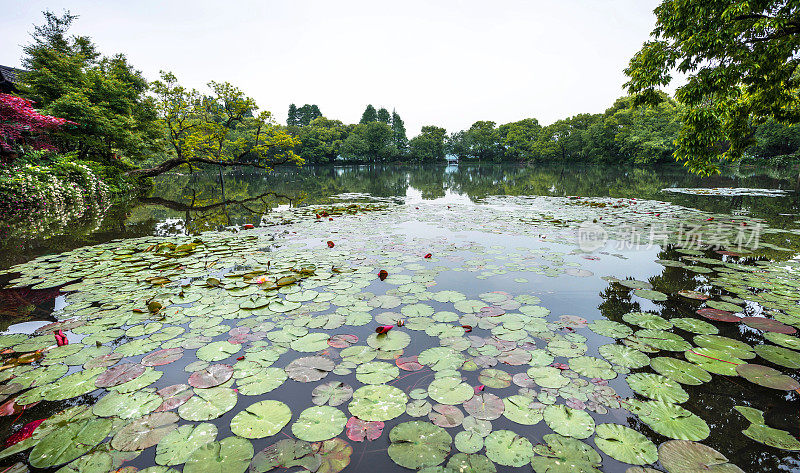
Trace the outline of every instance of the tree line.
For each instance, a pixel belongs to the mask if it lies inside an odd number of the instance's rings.
[[[657,103],[637,105],[631,96],[620,97],[606,112],[594,114],[584,113],[543,126],[535,117],[498,125],[495,121],[476,121],[468,129],[448,133],[444,128],[432,125],[422,127],[420,134],[408,140],[404,124],[398,112],[367,105],[358,124],[348,124],[324,117],[317,105],[290,106],[286,129],[301,142],[295,150],[306,163],[323,164],[348,162],[361,163],[394,162],[443,162],[448,155],[464,160],[491,162],[555,162],[608,163],[639,165],[674,162],[675,144],[680,132],[683,107],[667,94],[659,91]],[[769,119],[755,128],[753,144],[748,148],[746,158],[752,161],[788,157],[795,158],[800,148],[800,127]]]

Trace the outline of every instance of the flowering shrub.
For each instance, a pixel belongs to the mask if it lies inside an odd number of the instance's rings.
[[[9,154],[25,147],[36,149],[54,149],[48,139],[46,132],[58,130],[62,126],[69,124],[75,125],[75,123],[65,119],[40,114],[33,107],[33,102],[23,98],[7,94],[0,94],[0,153]]]
[[[63,159],[45,166],[25,164],[0,170],[0,236],[16,228],[28,233],[40,232],[54,234],[65,227],[69,222],[88,216],[99,216],[110,206],[109,188],[87,165]]]

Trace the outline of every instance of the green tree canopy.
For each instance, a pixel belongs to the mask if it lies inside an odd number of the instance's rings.
[[[107,159],[119,155],[135,159],[143,158],[155,148],[160,137],[153,100],[146,95],[148,84],[141,74],[130,65],[123,53],[104,58],[89,37],[69,35],[68,31],[77,16],[66,12],[61,16],[45,10],[43,25],[35,26],[31,42],[24,47],[23,65],[28,71],[22,75],[20,94],[34,101],[43,113],[64,118],[76,122],[77,126],[66,128],[56,134],[61,151],[77,151],[82,158]]]
[[[255,101],[230,83],[209,82],[210,95],[202,96],[197,90],[189,90],[180,85],[173,74],[162,71],[161,80],[153,83],[157,110],[161,124],[167,132],[171,150],[171,157],[153,168],[134,170],[131,174],[144,177],[155,176],[181,165],[206,164],[221,166],[249,166],[269,169],[274,165],[290,163],[302,164],[302,159],[294,153],[294,149],[300,142],[274,123],[270,111],[259,112]]]
[[[655,10],[657,22],[652,37],[633,58],[625,72],[630,79],[626,86],[641,102],[656,103],[663,99],[655,91],[671,83],[675,71],[689,75],[686,84],[678,88],[675,95],[677,100],[686,107],[682,114],[675,157],[695,172],[706,174],[718,172],[720,161],[738,159],[754,141],[755,127],[771,118],[786,123],[797,123],[800,119],[800,102],[798,98],[800,79],[796,69],[800,63],[800,10],[796,1],[778,0],[664,0]]]
[[[372,122],[377,121],[378,117],[377,116],[377,112],[374,106],[370,104],[368,104],[365,110],[362,115],[361,119],[359,123],[362,124],[366,124]]]
[[[443,161],[446,155],[445,142],[447,136],[446,129],[430,125],[428,126],[423,126],[419,135],[411,139],[409,144],[411,158],[421,162],[428,162]]]
[[[399,114],[393,110],[391,120],[391,126],[393,133],[394,145],[400,153],[404,153],[408,145],[408,141],[405,128],[404,123]]]

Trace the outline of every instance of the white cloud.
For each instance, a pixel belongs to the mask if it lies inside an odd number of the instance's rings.
[[[453,131],[469,127],[475,120],[491,120],[501,123],[533,116],[544,124],[582,112],[600,113],[623,93],[624,66],[653,29],[655,0],[581,0],[479,1],[407,0],[400,2],[338,0],[239,1],[79,0],[72,1],[0,0],[3,15],[0,19],[0,64],[19,65],[21,46],[26,43],[33,24],[41,22],[40,11],[46,8],[59,12],[65,8],[80,16],[73,32],[91,36],[104,53],[123,52],[150,79],[156,78],[160,69],[172,70],[185,84],[201,88],[208,80],[227,80],[239,86],[284,122],[289,103],[316,103],[326,116],[356,123],[367,103],[397,109],[412,136],[424,124],[437,124]]]

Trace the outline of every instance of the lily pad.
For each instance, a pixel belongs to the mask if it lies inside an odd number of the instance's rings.
[[[28,462],[35,468],[47,468],[67,463],[90,451],[108,436],[112,427],[112,420],[90,418],[68,423],[53,430],[38,441],[29,456]]]
[[[201,389],[194,389],[194,395],[178,408],[178,413],[182,419],[192,421],[203,421],[217,418],[229,411],[234,407],[237,401],[237,393],[232,389],[220,387],[215,388]]]
[[[473,397],[474,393],[473,387],[466,383],[462,382],[460,378],[452,377],[446,377],[433,380],[428,387],[428,395],[434,400],[442,404],[455,405],[463,403]]]
[[[351,414],[362,420],[369,421],[387,421],[396,418],[405,412],[408,399],[407,395],[401,390],[393,386],[385,385],[367,385],[356,390],[353,394],[353,399],[347,407]]]
[[[695,364],[673,358],[665,357],[657,357],[650,360],[650,364],[653,369],[660,374],[670,379],[678,382],[682,384],[693,385],[699,385],[711,381],[712,377],[707,371]]]
[[[780,390],[791,391],[800,389],[800,383],[793,378],[784,374],[777,370],[762,365],[752,364],[745,364],[736,366],[736,372],[741,376],[751,382],[768,388]]]
[[[635,373],[629,375],[626,379],[627,383],[634,391],[651,399],[672,403],[681,403],[685,402],[689,399],[689,395],[683,389],[678,382],[672,380],[664,376],[651,373]]]
[[[541,456],[532,457],[531,464],[536,473],[598,473],[602,458],[592,447],[576,439],[555,434],[546,434],[543,438],[546,443],[534,446],[534,452]]]
[[[196,388],[209,388],[218,386],[228,381],[233,376],[233,368],[231,365],[223,364],[214,364],[202,370],[192,373],[189,377],[188,381],[190,385]]]
[[[638,415],[640,419],[648,425],[656,432],[664,436],[675,439],[699,441],[708,437],[710,430],[705,421],[696,415],[678,405],[657,401],[635,402],[634,413]]]
[[[593,434],[595,430],[595,423],[591,415],[584,411],[575,409],[560,404],[547,406],[544,410],[543,417],[548,426],[557,433],[569,437],[573,437],[579,439],[583,439],[587,438]]]
[[[238,412],[231,421],[231,432],[238,436],[250,439],[269,437],[278,433],[291,419],[291,410],[287,405],[279,401],[273,400],[264,400],[250,405],[244,410]]]
[[[157,444],[155,460],[159,465],[178,465],[186,462],[193,452],[202,446],[215,440],[218,432],[215,425],[208,423],[203,423],[196,425],[183,425],[165,435]]]
[[[308,408],[301,412],[298,418],[292,425],[292,433],[299,439],[311,442],[315,442],[329,439],[338,435],[343,431],[347,421],[347,418],[343,412],[336,408],[328,406],[317,406]]]
[[[177,428],[178,415],[172,412],[156,412],[132,421],[117,432],[112,439],[111,444],[114,449],[122,451],[131,451],[142,450],[155,445],[166,435],[173,430]]]
[[[183,469],[183,473],[244,473],[251,461],[254,451],[250,441],[233,435],[220,441],[209,442],[197,448],[188,458]]]
[[[417,421],[412,421],[399,424],[392,429],[389,434],[390,445],[388,449],[388,453],[391,459],[400,466],[411,469],[420,469],[426,467],[438,465],[443,462],[450,452],[452,438],[445,429],[427,422]]]
[[[640,433],[628,427],[622,425],[605,423],[597,425],[596,430],[595,442],[598,448],[616,460],[635,465],[641,465],[654,463],[658,458],[658,453],[656,445]]]
[[[696,442],[684,440],[671,440],[661,444],[658,448],[658,454],[661,464],[671,473],[693,473],[701,471],[724,473],[745,473],[741,469],[730,463],[726,457],[712,448]]]
[[[489,459],[496,463],[506,466],[520,467],[530,462],[534,454],[532,444],[528,439],[508,430],[500,430],[490,433],[485,439],[486,453]]]
[[[294,380],[302,382],[308,382],[317,381],[325,377],[328,373],[334,369],[335,363],[329,358],[318,356],[311,356],[309,357],[304,357],[293,360],[285,369],[287,375]]]

